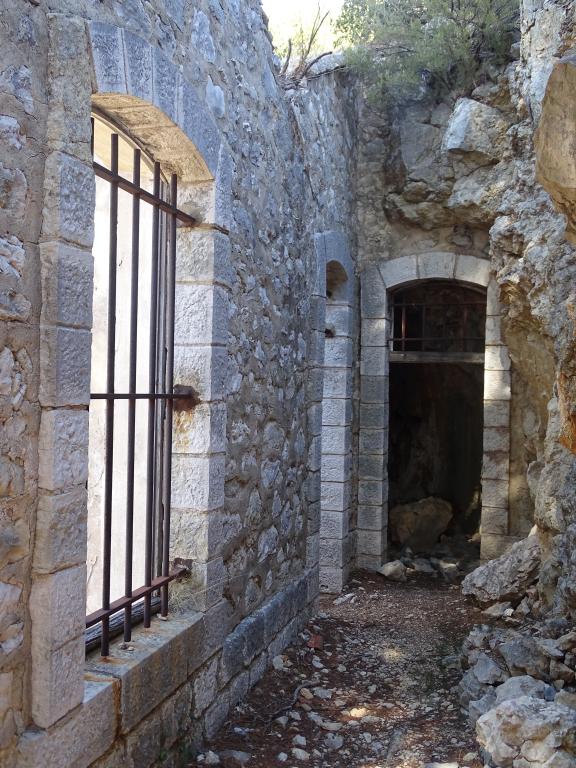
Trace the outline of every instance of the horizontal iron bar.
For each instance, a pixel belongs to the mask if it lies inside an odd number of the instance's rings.
[[[116,174],[112,171],[98,163],[94,161],[94,170],[96,175],[111,183],[117,184],[120,189],[138,197],[144,201],[175,217],[186,225],[192,227],[198,224],[196,219],[159,197],[135,184],[119,174]]]
[[[94,161],[93,165],[96,176],[97,176],[111,183],[116,183],[120,189],[138,197],[145,202],[157,207],[161,210],[174,216],[181,226],[191,227],[202,230],[210,230],[217,231],[228,236],[230,230],[219,225],[200,222],[192,216],[177,208],[161,198],[135,184],[119,174],[115,174],[104,166]]]
[[[477,306],[486,307],[486,301],[464,302],[445,303],[439,302],[426,303],[426,302],[401,302],[394,302],[394,308],[411,307],[462,307]]]
[[[101,640],[101,626],[95,625],[85,630],[85,643],[86,651],[90,651],[100,646]],[[118,636],[122,634],[125,624],[126,616],[120,612],[110,618],[109,635],[110,639]],[[131,622],[130,626],[133,627],[143,622],[144,616],[144,608],[143,603],[133,606],[131,614]],[[151,613],[154,614],[160,613],[161,601],[159,597],[152,597]]]
[[[167,394],[155,393],[148,394],[142,393],[95,393],[90,395],[90,399],[103,400],[168,400],[183,399],[194,396],[187,393],[183,394],[173,393],[165,393]]]
[[[473,364],[484,365],[484,353],[450,352],[441,353],[416,351],[411,352],[393,351],[390,355],[390,364],[407,364],[430,363],[441,364],[445,363],[450,364]]]
[[[133,591],[132,595],[123,597],[111,603],[109,609],[100,609],[90,614],[86,618],[86,628],[90,627],[120,611],[129,605],[139,600],[157,590],[164,585],[177,578],[184,576],[187,572],[187,568],[181,567],[174,570],[167,576],[163,576],[155,578],[150,585],[141,587]]]
[[[446,336],[428,337],[421,337],[403,336],[401,337],[395,337],[389,340],[392,342],[449,342],[486,341],[484,337],[466,337],[458,336],[450,337]]]

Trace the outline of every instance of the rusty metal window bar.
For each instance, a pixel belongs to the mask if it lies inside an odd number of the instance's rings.
[[[166,179],[158,162],[153,162],[126,135],[97,116],[93,119],[92,145],[95,177],[106,183],[109,203],[107,249],[108,272],[105,365],[105,391],[91,392],[91,402],[104,401],[103,494],[101,532],[101,606],[87,615],[86,628],[98,628],[102,656],[109,655],[110,625],[123,615],[124,641],[130,641],[134,616],[141,613],[145,627],[149,627],[152,613],[157,610],[165,617],[168,611],[168,583],[181,574],[181,568],[170,569],[170,528],[172,421],[174,399],[182,396],[173,388],[175,305],[176,236],[177,226],[195,226],[195,219],[177,207],[178,188],[176,174]],[[122,257],[119,251],[119,196],[121,192],[130,195],[131,205],[124,196],[123,210],[131,209],[131,243],[122,245]],[[114,599],[111,589],[112,568],[117,569],[118,558],[112,559],[112,547],[124,549],[124,594]],[[137,537],[144,542],[143,572],[134,573],[135,507],[139,508]],[[126,317],[128,360],[120,359],[117,317],[121,307]],[[118,292],[118,276],[121,262],[129,252],[129,292]],[[146,420],[146,446],[137,445],[136,410],[140,402],[144,408],[141,418]],[[109,130],[101,135],[109,137],[109,148],[96,155],[94,149],[95,128],[103,125]],[[143,233],[151,238],[146,250],[149,267],[145,284],[140,273],[140,259]],[[146,346],[147,386],[143,392],[138,386],[140,357]],[[115,430],[126,436],[125,454],[118,459],[115,455]],[[135,467],[137,450],[145,467],[145,483],[136,484]],[[131,179],[119,166],[119,155],[131,153]],[[117,391],[119,366],[127,367],[127,391]],[[149,206],[147,216],[152,226],[143,232],[140,222],[143,204]],[[140,326],[144,319],[148,338],[142,338]],[[123,510],[124,521],[116,520],[119,505]],[[142,183],[141,175],[145,167],[149,184]],[[143,291],[146,291],[146,318],[143,312]],[[117,536],[119,523],[123,528],[123,536]]]
[[[484,353],[485,338],[484,333],[476,329],[483,329],[485,323],[486,301],[438,302],[413,302],[400,295],[393,298],[393,330],[390,345],[391,352]]]

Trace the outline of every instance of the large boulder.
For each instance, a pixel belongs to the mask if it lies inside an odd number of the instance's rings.
[[[430,497],[413,503],[399,505],[390,510],[389,521],[392,541],[403,546],[407,546],[416,552],[429,552],[438,541],[440,536],[446,531],[453,516],[452,504],[444,500]]]
[[[484,605],[505,601],[519,602],[525,594],[527,589],[537,580],[541,561],[541,547],[537,536],[532,535],[513,545],[510,550],[500,557],[481,566],[475,570],[464,579],[462,586],[463,595],[474,597],[480,603]]]
[[[506,133],[509,125],[500,111],[476,100],[468,98],[461,98],[457,102],[447,127],[443,140],[442,146],[443,150],[453,155],[461,155],[480,164],[489,164],[498,162],[502,158],[502,154],[507,143]]]
[[[480,744],[489,754],[494,764],[503,768],[524,768],[528,765],[532,768],[576,768],[576,710],[563,705],[528,696],[524,696],[514,699],[506,700],[480,717],[475,727]]]

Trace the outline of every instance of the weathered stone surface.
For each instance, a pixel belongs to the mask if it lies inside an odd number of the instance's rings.
[[[407,570],[405,565],[400,561],[396,560],[385,564],[377,570],[387,579],[393,581],[406,581],[407,575]]]
[[[431,497],[414,503],[396,506],[389,511],[389,524],[393,541],[409,547],[416,552],[425,552],[430,550],[438,540],[441,534],[445,532],[452,518],[452,507],[450,503],[441,499],[436,499]]]
[[[544,677],[548,679],[550,664],[550,660],[534,638],[520,635],[512,639],[499,645],[498,650],[504,661],[508,669],[512,675],[525,674],[531,675],[540,678]]]
[[[517,699],[505,701],[479,719],[477,725],[477,734],[481,744],[498,766],[520,768],[528,763],[535,766],[553,766],[561,757],[567,766],[576,763],[576,712],[568,707],[526,696]]]
[[[507,674],[495,661],[484,653],[480,653],[473,669],[474,674],[480,683],[493,685],[497,683],[501,683],[506,680]]]
[[[532,536],[516,544],[505,554],[496,560],[481,566],[477,569],[464,580],[462,588],[465,595],[474,596],[481,604],[486,604],[509,600],[518,601],[524,596],[526,589],[537,579],[541,558],[541,547],[537,536]]]
[[[553,688],[542,681],[528,675],[524,675],[510,678],[495,689],[496,704],[509,700],[513,700],[525,696],[551,701],[554,699],[555,693]]]
[[[574,209],[575,205],[573,183],[576,173],[572,148],[574,141],[572,128],[576,119],[573,102],[568,96],[576,81],[576,61],[574,56],[566,56],[551,69],[542,107],[544,113],[535,137],[537,150],[537,174],[539,179],[553,198],[555,203],[561,211],[567,214],[567,229],[574,236]]]
[[[467,160],[481,164],[497,162],[501,159],[505,143],[505,135],[508,125],[501,112],[494,108],[470,98],[461,98],[456,103],[442,141],[443,150],[456,155],[461,155]]]

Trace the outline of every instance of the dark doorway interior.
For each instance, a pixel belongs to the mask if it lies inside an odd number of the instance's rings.
[[[454,515],[448,533],[471,534],[477,530],[480,516],[480,481],[482,457],[483,405],[483,367],[475,364],[396,363],[390,365],[389,501],[391,507],[430,497],[440,498],[452,503]]]

